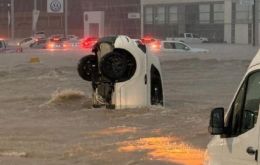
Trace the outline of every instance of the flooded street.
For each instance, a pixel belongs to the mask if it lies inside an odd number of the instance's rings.
[[[22,53],[12,53],[0,54],[0,106],[0,164],[7,165],[99,165],[183,165],[201,165],[206,146],[211,138],[207,130],[210,112],[215,107],[223,106],[227,109],[236,89],[244,74],[250,62],[256,53],[258,49],[245,45],[202,44],[198,46],[208,49],[210,53],[196,54],[183,53],[179,54],[159,54],[163,71],[164,91],[166,102],[166,108],[154,107],[147,109],[134,109],[118,110],[96,109],[91,108],[91,84],[83,80],[78,76],[77,69],[78,60],[87,52],[79,51],[72,51],[68,52],[58,51],[50,52],[43,50],[26,50]],[[38,57],[41,62],[29,63],[32,57]]]

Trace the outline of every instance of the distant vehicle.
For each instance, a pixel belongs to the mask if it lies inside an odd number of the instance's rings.
[[[46,49],[60,49],[64,48],[63,45],[63,41],[61,40],[50,40],[46,42]]]
[[[199,36],[192,33],[184,33],[179,36],[181,37],[172,38],[170,39],[174,39],[173,40],[182,42],[187,43],[204,43],[208,42],[208,38],[200,37]]]
[[[94,45],[98,42],[98,38],[96,37],[87,37],[89,38],[82,39],[81,42],[81,47],[87,49],[92,49]]]
[[[235,94],[225,115],[224,107],[219,107],[212,110],[208,129],[211,135],[214,135],[212,139],[209,143],[205,155],[205,160],[204,165],[258,165],[260,156],[260,148],[259,144],[260,140],[260,117],[259,113],[260,93],[260,51],[259,51],[249,66]]]
[[[209,52],[208,50],[199,48],[193,48],[187,44],[182,42],[176,41],[161,41],[160,51],[163,52],[181,52],[198,53],[205,53]],[[155,48],[151,47],[152,50],[155,50],[153,49]]]
[[[67,35],[66,39],[67,37],[67,40],[74,40],[72,41],[76,40],[79,40],[79,37],[75,35]]]
[[[153,49],[154,50],[160,50],[161,46],[161,42],[160,40],[155,38],[151,36],[146,36],[142,38],[141,37],[141,42],[147,46],[148,47]]]
[[[30,45],[33,45],[36,41],[36,39],[32,37],[28,37],[30,38],[25,38],[19,42],[18,43],[17,45],[22,48],[28,48],[32,46]]]
[[[37,39],[41,39],[46,38],[46,36],[45,32],[41,31],[37,32],[32,36]]]
[[[6,40],[0,39],[0,53],[3,52],[7,51],[6,50],[7,45],[5,41]]]
[[[56,34],[51,36],[47,39],[50,41],[55,42],[60,42],[66,40],[65,36],[62,34]]]
[[[63,42],[67,39],[63,36],[65,35],[59,34],[55,35],[52,35],[51,38],[50,36],[47,42],[46,43],[46,49],[62,49],[64,48],[63,46]]]
[[[80,45],[80,44],[79,40],[67,40],[63,41],[63,48],[66,49],[78,48]]]
[[[143,36],[145,37],[141,38],[141,41],[145,44],[150,44],[157,41],[158,39],[155,38],[151,36]]]
[[[43,39],[36,39],[36,42],[34,43],[30,46],[31,48],[42,49],[46,48],[47,39],[41,38]]]

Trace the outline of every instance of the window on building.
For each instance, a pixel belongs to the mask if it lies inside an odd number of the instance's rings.
[[[236,22],[241,23],[249,23],[252,19],[252,6],[250,5],[243,4],[237,3],[236,6]]]
[[[224,23],[224,4],[214,4],[214,23]]]
[[[145,10],[144,14],[145,12],[145,24],[153,24],[153,8],[151,7],[146,7]]]
[[[210,5],[208,4],[201,4],[200,6],[199,4],[199,9],[200,13],[199,18],[201,24],[211,23],[210,22]]]
[[[178,21],[178,10],[177,6],[170,6],[169,9],[169,24],[176,24]]]
[[[165,22],[165,7],[164,6],[160,6],[158,7],[157,8],[156,16],[155,20],[156,18],[156,23],[159,24],[164,24]]]

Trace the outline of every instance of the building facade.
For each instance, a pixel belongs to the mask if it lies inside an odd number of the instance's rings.
[[[104,12],[104,35],[123,34],[128,35],[133,38],[138,38],[145,35],[151,35],[164,40],[168,37],[176,37],[183,33],[193,33],[208,38],[213,42],[221,42],[245,44],[252,44],[254,40],[258,44],[260,40],[260,0],[158,0],[87,0],[68,0],[68,33],[77,35],[83,38],[84,34],[84,12],[93,11],[99,11]],[[34,8],[34,0],[14,0],[14,21],[15,37],[18,38],[30,36],[32,33],[32,12]],[[56,34],[60,34],[65,32],[65,24],[64,13],[58,14],[47,13],[47,0],[36,0],[37,4],[37,8],[40,12],[37,27],[37,31],[45,31],[47,35]],[[11,0],[0,0],[0,37],[10,37],[10,31],[11,27],[10,20]],[[253,2],[256,1],[255,8],[253,11]]]
[[[260,0],[167,0],[160,1],[154,0],[141,0],[141,11],[143,16],[141,23],[141,35],[151,34],[156,36],[156,37],[164,39],[168,37],[175,37],[183,33],[192,33],[200,35],[200,36],[209,38],[213,42],[222,42],[242,44],[251,44],[255,41],[257,45],[259,45],[260,37]],[[254,6],[254,1],[255,1],[255,10],[253,10]]]
[[[129,14],[134,13],[140,13],[140,0],[97,0],[68,0],[68,33],[77,35],[83,37],[84,32],[83,13],[87,11],[103,11],[105,14],[105,28],[104,35],[119,34],[125,34],[134,37],[140,37],[140,18],[135,18],[129,17]],[[15,23],[14,27],[15,31],[15,37],[18,38],[30,36],[32,33],[32,12],[34,8],[34,0],[14,0],[14,17]],[[65,24],[64,13],[58,14],[47,13],[47,0],[36,0],[37,4],[37,9],[40,13],[37,25],[37,31],[45,31],[46,35],[56,34],[60,34],[64,33],[64,28]],[[10,20],[11,0],[0,0],[0,37],[6,37],[10,36]]]
[[[183,33],[192,33],[200,35],[201,37],[205,37],[209,38],[213,42],[224,42],[224,13],[225,5],[224,0],[166,0],[162,1],[150,0],[141,0],[142,12],[143,17],[141,27],[142,31],[142,35],[146,35],[150,34],[154,35],[159,38],[164,39],[168,37],[176,37]]]

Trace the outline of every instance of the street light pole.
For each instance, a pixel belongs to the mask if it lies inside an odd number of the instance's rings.
[[[64,27],[65,25],[64,29],[65,37],[67,37],[68,33],[68,0],[65,0],[65,5],[64,3],[65,8],[64,13],[64,21],[65,19],[64,24],[65,24]]]
[[[35,15],[37,11],[37,0],[34,0],[34,8],[32,14],[32,23],[33,21],[32,26],[32,33],[34,36],[37,30],[37,26],[36,21],[38,20],[35,19]]]
[[[253,43],[252,43],[254,47],[256,44],[256,6],[255,1],[257,0],[254,0],[252,8],[253,16],[252,20],[253,19],[252,21],[254,22],[252,22],[253,26]]]
[[[14,0],[11,0],[11,39],[14,39],[15,35],[14,37],[15,31],[14,30],[15,22],[14,7]]]
[[[8,40],[10,37],[10,26],[11,22],[10,9],[11,5],[9,2],[7,5],[8,9],[7,14],[8,19],[6,20],[8,21],[7,26],[8,36]]]
[[[254,46],[258,45],[259,41],[259,32],[258,28],[259,26],[258,19],[259,21],[258,12],[259,11],[258,8],[259,5],[258,0],[253,0],[253,46]]]

